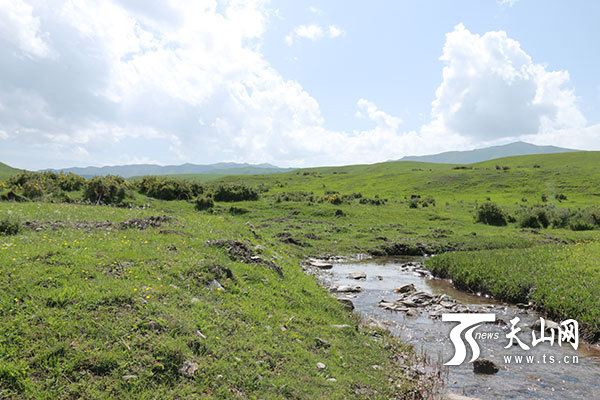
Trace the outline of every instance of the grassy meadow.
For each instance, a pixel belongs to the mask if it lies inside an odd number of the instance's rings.
[[[304,169],[281,174],[245,176],[185,176],[185,183],[163,182],[162,191],[141,188],[142,180],[112,181],[116,205],[101,205],[98,188],[89,181],[61,178],[59,191],[40,181],[10,184],[9,174],[1,178],[0,196],[14,201],[0,201],[0,219],[19,228],[0,236],[0,398],[171,398],[428,398],[428,380],[413,371],[419,365],[411,350],[384,333],[363,325],[301,269],[306,257],[365,253],[375,255],[436,254],[426,265],[436,273],[452,279],[460,287],[519,302],[531,301],[552,317],[578,318],[590,339],[598,339],[600,222],[595,219],[600,193],[600,152],[582,152],[505,158],[466,166],[410,162]],[[496,203],[505,222],[497,226],[475,221],[484,203]],[[250,187],[258,200],[225,201],[218,190],[239,186]],[[187,375],[180,369],[193,362],[198,371]]]

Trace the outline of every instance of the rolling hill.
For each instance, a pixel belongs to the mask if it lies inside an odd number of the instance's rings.
[[[524,142],[515,142],[506,145],[496,146],[466,151],[451,151],[432,155],[420,156],[410,156],[404,157],[399,161],[415,161],[435,163],[462,164],[469,164],[486,161],[499,158],[525,155],[548,154],[574,152],[579,150],[568,149],[552,146],[539,146]]]
[[[0,162],[0,179],[6,179],[11,176],[21,172],[21,170],[11,167],[5,164]]]
[[[45,171],[72,173],[86,177],[113,175],[119,175],[125,178],[148,175],[165,175],[198,174],[223,175],[257,175],[278,173],[290,171],[293,168],[281,168],[268,164],[222,163],[203,165],[194,164],[186,163],[188,164],[163,166],[152,164],[122,165],[118,166],[90,167],[78,167],[59,169],[46,169]]]

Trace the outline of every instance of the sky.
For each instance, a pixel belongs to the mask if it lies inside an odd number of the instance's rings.
[[[426,0],[403,1],[371,0],[222,0],[0,0],[0,161],[18,168],[34,169],[145,163],[167,164],[231,162],[266,163],[287,167],[372,163],[446,151],[478,148],[521,140],[540,145],[552,145],[587,150],[600,150],[600,29],[600,2],[536,0]]]

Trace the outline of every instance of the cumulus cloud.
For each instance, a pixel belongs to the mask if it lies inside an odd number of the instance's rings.
[[[567,71],[547,71],[543,65],[534,63],[529,55],[522,50],[518,42],[509,38],[504,31],[487,32],[483,35],[473,34],[460,23],[453,31],[447,34],[441,58],[445,65],[443,69],[443,81],[436,91],[436,97],[432,106],[432,122],[426,129],[438,129],[445,132],[451,132],[480,141],[492,141],[497,139],[549,132],[556,130],[583,128],[587,122],[579,110],[574,92],[568,87],[569,75]]]
[[[569,73],[549,71],[537,64],[501,31],[475,36],[460,25],[448,35],[442,58],[446,65],[432,110],[432,121],[417,131],[402,131],[402,119],[389,110],[383,111],[368,99],[357,100],[356,114],[372,123],[370,129],[347,131],[327,129],[318,102],[297,81],[286,79],[261,55],[261,44],[272,12],[263,0],[195,1],[71,0],[25,3],[20,0],[0,0],[0,133],[0,156],[19,167],[36,168],[158,160],[167,163],[188,162],[205,163],[221,161],[268,162],[284,166],[334,165],[383,161],[409,154],[422,154],[467,147],[474,143],[530,134],[538,141],[557,140],[586,125],[573,92],[566,87]],[[336,37],[344,34],[336,25],[294,28],[290,40]],[[588,135],[600,136],[597,129],[586,128]]]
[[[300,25],[295,28],[292,32],[285,36],[285,40],[287,44],[291,46],[296,38],[308,39],[314,41],[324,38],[336,38],[340,36],[344,33],[340,27],[333,25],[323,27],[317,24],[311,24],[309,25]]]
[[[21,53],[29,57],[46,57],[52,54],[51,48],[48,42],[48,34],[40,31],[40,19],[33,15],[33,7],[21,0],[0,0],[0,38],[15,46]]]
[[[137,2],[129,0],[115,1],[65,0],[51,5],[39,1],[27,8],[28,14],[40,20],[30,38],[50,38],[55,57],[42,57],[46,53],[37,50],[29,52],[43,58],[34,60],[16,53],[13,47],[0,44],[0,124],[3,158],[9,155],[29,168],[81,164],[104,164],[123,160],[160,159],[170,162],[209,162],[222,161],[271,162],[282,165],[336,164],[378,160],[398,155],[406,144],[398,141],[400,120],[379,110],[371,103],[361,99],[358,106],[374,124],[374,129],[352,132],[326,130],[318,102],[295,81],[285,79],[261,56],[260,47],[270,13],[262,0],[232,0],[222,4],[211,0],[192,2],[181,0]],[[297,28],[298,37],[339,36],[342,29],[331,26],[326,28]],[[31,20],[21,18],[20,30],[31,26]],[[1,8],[1,20],[8,20],[9,9]]]

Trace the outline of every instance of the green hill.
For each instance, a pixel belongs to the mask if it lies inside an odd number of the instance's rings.
[[[10,177],[11,176],[21,172],[21,170],[17,169],[16,169],[5,164],[0,162],[0,180],[4,180]]]
[[[569,153],[534,155],[510,157],[468,165],[439,164],[399,161],[365,165],[303,169],[283,174],[264,176],[227,176],[216,181],[268,185],[270,193],[303,191],[321,195],[329,191],[348,193],[360,191],[362,195],[399,198],[414,195],[430,195],[442,201],[484,201],[488,198],[504,203],[513,204],[524,199],[530,202],[540,202],[542,194],[553,199],[557,193],[564,193],[568,198],[564,205],[578,206],[587,204],[590,196],[600,196],[600,173],[597,167],[600,163],[600,152],[574,152]]]
[[[554,146],[539,146],[523,142],[516,142],[505,145],[495,146],[467,151],[451,151],[433,155],[419,156],[408,156],[401,159],[401,161],[416,161],[438,163],[454,163],[467,164],[485,161],[500,158],[523,155],[548,154],[570,152],[578,151],[577,150],[562,148]]]

